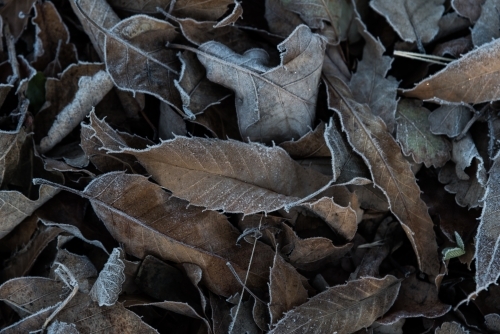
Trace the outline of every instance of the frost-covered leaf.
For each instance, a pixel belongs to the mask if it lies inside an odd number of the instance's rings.
[[[141,150],[125,149],[109,152],[120,153],[128,153],[134,155],[160,185],[170,190],[175,197],[187,200],[193,205],[202,206],[212,210],[223,210],[227,212],[250,214],[260,212],[271,212],[292,204],[320,190],[330,182],[330,178],[310,169],[304,168],[291,159],[281,147],[266,147],[257,143],[246,143],[214,139],[177,137],[175,139]]]
[[[198,58],[206,68],[208,79],[231,89],[236,93],[236,106],[240,131],[243,138],[263,142],[275,141],[280,142],[293,138],[297,139],[308,132],[314,120],[319,81],[324,57],[325,41],[319,35],[313,34],[307,26],[301,25],[295,29],[289,37],[277,46],[281,53],[281,64],[271,69],[263,62],[265,51],[252,48],[243,55],[235,53],[222,44],[215,42],[209,42],[202,44],[199,48]]]
[[[282,142],[279,146],[286,150],[291,157],[295,159],[304,158],[322,158],[331,157],[331,153],[325,141],[324,137],[325,127],[325,123],[321,122],[314,130],[309,132],[300,138],[299,140]]]
[[[412,155],[413,160],[418,163],[424,163],[426,167],[434,166],[435,168],[442,167],[450,158],[451,144],[446,138],[432,134],[430,130],[430,123],[428,119],[429,115],[431,114],[429,110],[422,106],[422,102],[418,100],[403,99],[398,103],[397,116],[397,124],[396,139],[401,145],[405,155]]]
[[[101,306],[105,305],[110,306],[114,305],[118,299],[122,289],[122,285],[125,280],[125,275],[124,273],[125,265],[122,259],[123,254],[119,248],[115,248],[110,255],[102,271],[100,272],[98,277],[89,293],[93,301],[97,302]]]
[[[457,137],[462,131],[471,118],[470,109],[460,104],[445,104],[431,112],[428,118],[430,125],[430,131],[436,135],[446,135],[451,138]]]
[[[139,258],[143,258],[150,254],[165,260],[181,263],[192,263],[198,265],[203,271],[202,282],[217,294],[228,296],[238,291],[241,287],[229,270],[226,262],[230,262],[240,277],[244,277],[253,246],[249,244],[236,245],[238,231],[219,213],[192,206],[186,207],[188,203],[174,198],[157,185],[138,175],[130,175],[116,172],[102,175],[90,183],[81,194],[89,198],[95,211],[115,239],[124,245],[125,251]],[[268,246],[258,243],[256,251],[259,255],[258,259],[254,258],[247,283],[249,287],[260,288],[265,284],[273,254]],[[137,201],[137,198],[147,198],[147,201]]]
[[[0,15],[5,21],[5,23],[9,25],[10,30],[14,38],[17,40],[25,29],[27,24],[30,17],[29,13],[30,13],[32,7],[36,0],[7,0],[2,2],[2,6],[0,9]]]
[[[369,5],[376,11],[385,17],[388,22],[392,27],[404,41],[408,42],[427,43],[433,40],[439,30],[438,23],[444,11],[444,0],[420,0],[416,1],[408,0],[389,1],[387,0],[372,0]]]
[[[468,334],[469,332],[464,329],[461,325],[455,322],[445,322],[440,327],[435,330],[435,334]]]
[[[282,315],[294,307],[302,304],[307,301],[308,294],[302,283],[303,277],[288,263],[276,252],[274,259],[273,266],[270,272],[269,294],[270,296],[269,309],[271,316],[271,324],[275,324],[282,316]]]
[[[56,320],[47,328],[47,334],[79,334],[79,332],[76,328],[75,324],[70,324]]]
[[[476,163],[474,163],[473,174],[469,179],[465,180],[459,178],[456,173],[456,169],[453,168],[452,164],[447,164],[440,170],[438,179],[440,183],[446,184],[445,189],[449,192],[456,195],[455,197],[457,204],[463,207],[475,208],[476,207],[483,206],[483,197],[485,193],[485,189],[477,177],[477,170],[481,168],[476,161]]]
[[[474,24],[480,16],[482,9],[481,5],[486,1],[484,0],[451,0],[451,4],[453,8],[459,14],[464,17],[467,17]]]
[[[395,114],[397,106],[396,95],[397,94],[398,82],[395,78],[391,77],[386,78],[387,72],[390,70],[393,59],[388,56],[384,56],[385,49],[380,40],[374,38],[367,30],[365,26],[358,17],[356,21],[359,31],[365,40],[366,43],[363,52],[363,59],[357,64],[357,69],[351,79],[349,86],[357,102],[368,104],[373,114],[383,119],[391,133],[394,131],[395,123]]]
[[[423,100],[441,100],[458,103],[462,102],[476,104],[484,102],[488,102],[500,99],[500,77],[498,74],[500,70],[500,38],[481,46],[468,53],[461,58],[448,64],[444,69],[429,77],[417,84],[414,88],[404,91],[405,96],[419,98]]]
[[[303,22],[299,15],[287,10],[284,6],[281,0],[265,0],[265,18],[269,26],[270,31],[275,34],[285,37],[289,35],[296,27],[303,23]]]
[[[480,11],[480,15],[471,31],[472,39],[474,46],[478,47],[500,37],[500,18],[499,14],[500,6],[500,0],[486,0],[482,5]],[[475,1],[477,2],[482,3],[479,1]]]
[[[420,269],[428,274],[437,275],[439,268],[437,249],[433,227],[433,223],[427,211],[427,207],[420,197],[420,189],[416,183],[414,175],[409,164],[404,158],[397,144],[387,130],[385,125],[381,119],[372,115],[369,108],[356,102],[348,88],[335,78],[328,78],[329,94],[329,107],[337,112],[341,119],[343,128],[347,135],[349,141],[355,152],[361,155],[369,167],[374,184],[383,191],[387,198],[392,212],[397,217],[411,242],[419,263]]]
[[[22,162],[22,156],[21,151],[26,142],[30,140],[25,128],[23,125],[24,117],[21,117],[15,130],[11,131],[0,130],[0,186],[5,186],[5,182],[11,179],[15,171]]]
[[[369,326],[389,309],[395,301],[401,283],[393,276],[386,276],[383,280],[369,277],[351,281],[346,284],[333,287],[311,298],[307,302],[287,313],[270,332],[271,334],[286,333],[309,333],[313,332],[322,333],[352,333],[358,330]]]
[[[354,17],[354,10],[351,2],[343,0],[331,0],[327,1],[319,0],[288,0],[280,2],[284,8],[295,13],[299,14],[303,21],[312,29],[318,29],[323,32],[327,29],[330,30],[324,35],[327,35],[331,44],[337,44],[346,39]],[[324,25],[326,21],[330,25]]]
[[[487,184],[486,192],[484,196],[484,204],[475,243],[476,273],[475,277],[476,285],[475,294],[488,288],[489,285],[496,282],[500,276],[500,253],[499,242],[500,238],[498,217],[499,211],[499,205],[498,198],[500,195],[500,154],[497,154],[489,172],[489,178]]]

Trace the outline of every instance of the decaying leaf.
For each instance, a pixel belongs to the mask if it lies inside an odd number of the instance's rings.
[[[346,39],[354,16],[354,10],[351,1],[339,0],[326,1],[318,0],[286,0],[288,1],[280,1],[284,8],[300,15],[303,21],[312,29],[318,29],[329,38],[329,43],[337,44]],[[325,25],[326,21],[330,25]]]
[[[445,104],[436,109],[429,114],[428,118],[430,125],[430,130],[433,134],[438,135],[444,134],[451,138],[457,137],[462,131],[471,118],[470,109],[460,104]]]
[[[440,171],[438,179],[440,183],[446,184],[445,189],[452,194],[456,194],[455,198],[458,205],[465,207],[473,208],[483,206],[483,199],[485,192],[485,188],[478,179],[476,172],[466,180],[459,178],[456,173],[457,168],[453,168],[452,164],[445,165]],[[473,170],[476,171],[481,167],[475,162]]]
[[[379,118],[372,115],[368,107],[355,102],[349,89],[337,79],[328,77],[329,93],[329,107],[333,109],[338,113],[349,141],[355,151],[362,156],[370,169],[374,184],[384,192],[389,202],[391,211],[397,217],[411,242],[419,263],[420,270],[435,276],[439,271],[439,265],[433,224],[425,204],[420,198],[420,190],[416,184],[415,177],[408,163],[402,155],[398,146],[386,129],[385,125]]]
[[[442,167],[450,158],[451,144],[446,138],[432,134],[430,130],[430,124],[428,118],[431,112],[423,106],[420,100],[401,99],[398,104],[397,115],[397,126],[396,139],[401,145],[405,155],[411,155],[414,161],[418,163],[424,163],[426,167],[434,166],[435,168]]]
[[[500,63],[498,60],[500,52],[500,38],[478,48],[468,53],[461,58],[448,64],[444,69],[431,76],[417,84],[414,88],[404,91],[405,96],[419,98],[423,100],[442,100],[450,102],[459,103],[463,102],[475,104],[498,100],[500,96],[499,84],[497,84],[499,79]]]
[[[304,168],[291,159],[281,147],[266,147],[260,144],[215,139],[176,137],[175,139],[141,150],[125,149],[108,152],[133,154],[159,184],[173,192],[173,196],[187,200],[192,204],[205,207],[211,210],[249,214],[260,212],[271,212],[293,204],[325,187],[331,181],[328,177],[310,169]]]
[[[218,213],[191,206],[186,208],[187,203],[172,197],[157,185],[138,175],[129,175],[115,172],[102,175],[90,183],[81,194],[90,199],[94,209],[115,239],[124,244],[125,251],[139,258],[151,254],[160,258],[178,263],[193,263],[202,268],[203,274],[202,282],[212,290],[224,296],[232,295],[241,287],[229,270],[226,264],[229,260],[240,277],[244,277],[252,249],[248,243],[241,247],[235,244],[239,233],[230,225],[225,217]],[[257,262],[254,258],[247,284],[251,287],[261,288],[266,281],[273,254],[268,246],[258,243],[256,251],[260,254]],[[143,203],[136,201],[146,195],[148,200]]]
[[[382,279],[370,278],[369,277],[351,281],[346,284],[333,287],[313,297],[303,304],[286,314],[270,332],[271,334],[286,333],[309,333],[313,332],[330,333],[352,333],[358,330],[371,325],[374,321],[391,307],[395,300],[400,286],[400,281],[392,276],[387,276]]]
[[[122,258],[123,254],[119,248],[115,248],[110,255],[102,271],[100,272],[98,277],[89,293],[93,301],[97,302],[101,306],[105,305],[110,306],[114,305],[118,299],[122,289],[122,285],[125,281],[125,277],[124,273],[125,265]]]
[[[271,268],[270,275],[269,292],[270,296],[269,309],[271,317],[271,324],[275,324],[282,316],[285,313],[292,309],[293,307],[301,305],[307,301],[308,294],[302,283],[303,278],[298,272],[277,253],[276,253],[274,258],[273,267]]]
[[[0,10],[0,14],[5,21],[9,26],[11,32],[13,36],[17,41],[27,24],[30,17],[29,14],[33,5],[36,0],[7,0],[2,3],[2,6]]]
[[[296,159],[299,158],[331,158],[331,153],[325,141],[324,135],[325,129],[325,123],[321,122],[314,130],[309,132],[300,138],[299,140],[282,142],[279,146],[286,150],[291,157]]]
[[[499,31],[500,23],[499,11],[500,9],[500,1],[496,0],[485,0],[481,7],[480,12],[481,13],[471,31],[472,39],[474,46],[478,47],[500,37],[500,29]],[[480,4],[483,1],[475,1]]]
[[[395,121],[395,115],[397,104],[396,97],[398,82],[395,78],[391,77],[386,78],[387,73],[391,67],[393,59],[388,56],[384,56],[385,49],[381,42],[373,37],[367,30],[365,25],[357,17],[356,22],[359,31],[365,40],[366,44],[363,53],[363,58],[358,64],[357,69],[351,79],[349,86],[356,101],[360,103],[366,103],[370,107],[373,114],[383,119],[391,133],[394,131]]]
[[[369,5],[376,11],[385,17],[392,27],[404,41],[410,42],[425,43],[431,42],[438,32],[439,28],[438,23],[444,11],[444,0],[434,0],[430,1],[424,0],[417,1],[405,0],[399,0],[396,2],[384,0],[372,0]]]
[[[436,329],[435,334],[468,334],[469,332],[464,329],[461,325],[455,322],[445,322],[440,327]]]
[[[500,258],[499,254],[500,250],[499,245],[500,234],[498,232],[498,198],[500,195],[500,153],[496,155],[489,172],[489,178],[487,184],[486,192],[483,199],[484,201],[483,211],[481,216],[475,243],[476,273],[475,277],[476,285],[475,294],[488,288],[489,285],[496,282],[500,275]]]
[[[324,55],[325,41],[319,35],[313,34],[307,26],[301,25],[295,29],[287,39],[277,46],[281,54],[281,64],[274,68],[268,68],[264,62],[266,56],[265,51],[256,49],[249,50],[243,55],[236,54],[225,46],[216,42],[208,42],[201,45],[197,54],[198,58],[206,68],[208,79],[231,89],[236,93],[236,106],[240,131],[243,138],[256,141],[267,142],[275,141],[280,142],[293,138],[297,139],[308,132],[314,118],[318,87]]]

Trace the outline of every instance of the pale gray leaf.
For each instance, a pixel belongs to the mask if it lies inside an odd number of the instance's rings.
[[[445,104],[431,112],[428,118],[430,125],[430,131],[436,135],[446,135],[451,138],[458,136],[471,118],[470,109],[460,104]]]
[[[486,0],[482,5],[481,14],[478,19],[471,31],[473,44],[477,47],[490,42],[495,39],[500,37],[500,0]]]

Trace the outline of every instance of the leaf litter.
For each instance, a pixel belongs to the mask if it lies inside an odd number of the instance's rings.
[[[114,333],[295,333],[422,332],[449,333],[498,331],[500,296],[496,288],[500,275],[498,201],[500,166],[498,0],[431,1],[265,0],[253,2],[177,0],[134,1],[122,0],[21,1],[7,0],[0,12],[0,333],[89,333],[99,331]],[[437,60],[441,65],[419,63]]]

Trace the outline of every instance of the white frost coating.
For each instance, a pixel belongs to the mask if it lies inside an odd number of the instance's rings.
[[[79,332],[76,327],[75,324],[70,324],[56,320],[47,328],[47,334],[79,334]]]
[[[113,83],[109,75],[106,71],[101,70],[91,77],[85,76],[79,79],[79,88],[72,102],[65,107],[58,115],[46,137],[42,138],[40,145],[41,152],[44,153],[50,150],[75,128],[79,125],[82,120],[87,116],[94,106],[98,104],[102,99],[113,87]]]
[[[125,266],[124,262],[121,260],[122,254],[120,248],[114,248],[108,260],[96,281],[89,294],[94,301],[98,302],[99,306],[111,306],[115,304],[121,291],[125,278],[124,270]]]

